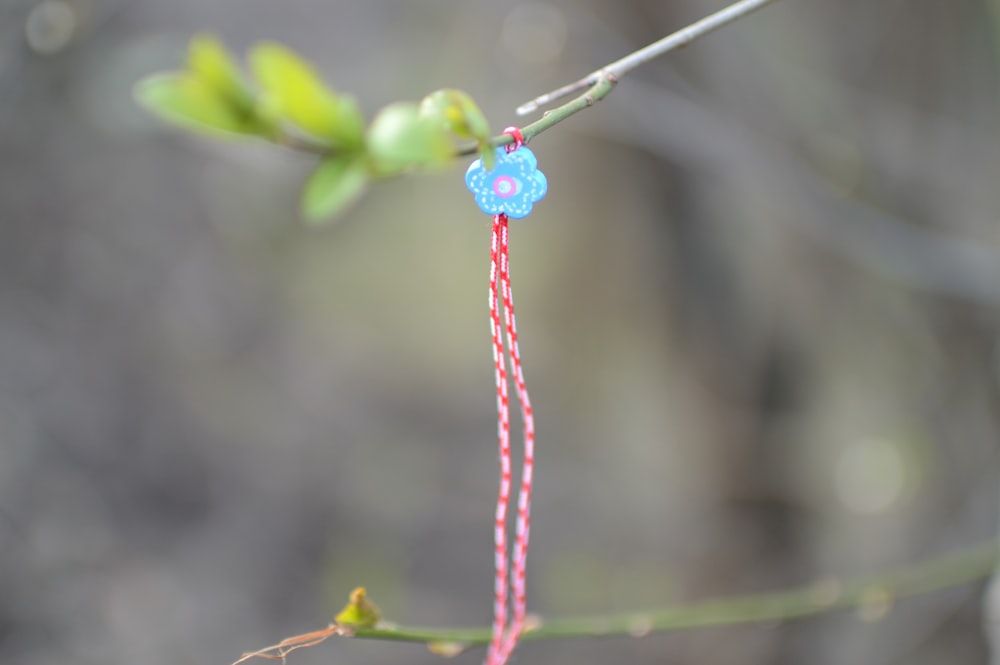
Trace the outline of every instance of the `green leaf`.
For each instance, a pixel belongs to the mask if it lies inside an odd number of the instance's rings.
[[[223,98],[248,115],[253,112],[253,96],[235,60],[218,39],[210,35],[197,35],[191,39],[188,52],[188,68]]]
[[[362,145],[364,119],[354,100],[349,98],[341,98],[327,86],[309,63],[297,54],[282,45],[274,43],[263,43],[253,48],[249,56],[250,67],[265,97],[264,103],[280,116],[310,135],[329,140],[338,146],[353,149]]]
[[[358,587],[351,592],[348,603],[340,613],[333,619],[337,624],[349,626],[353,628],[372,628],[381,620],[379,609],[367,598],[366,591],[363,587]]]
[[[491,134],[488,120],[470,96],[463,91],[451,89],[442,89],[431,93],[423,99],[420,105],[420,116],[439,122],[451,132],[462,138],[475,138],[485,169],[491,170],[495,162],[495,153],[490,143]]]
[[[348,150],[358,150],[364,148],[364,139],[366,124],[364,115],[355,98],[348,95],[339,95],[338,100],[339,106],[338,113],[337,140],[342,147]]]
[[[243,115],[223,98],[202,78],[188,71],[155,75],[141,81],[134,88],[135,99],[150,112],[169,122],[203,133],[224,136],[258,134],[260,129],[254,118]]]
[[[439,119],[451,131],[458,136],[465,138],[474,138],[478,140],[488,140],[490,136],[489,122],[469,95],[463,91],[451,89],[443,89],[432,92],[421,101],[420,112],[422,116]]]
[[[409,102],[397,102],[384,107],[376,116],[368,130],[367,143],[377,172],[383,175],[390,175],[414,166],[442,163],[449,160],[455,153],[446,128],[436,121],[420,115],[417,105]]]
[[[359,198],[367,186],[369,177],[364,159],[360,155],[342,154],[322,161],[308,179],[303,191],[301,205],[303,214],[308,221],[315,223],[321,222],[344,210]]]

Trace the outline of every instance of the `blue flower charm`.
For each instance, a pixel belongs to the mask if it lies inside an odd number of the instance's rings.
[[[547,181],[543,173],[537,169],[537,161],[530,149],[521,147],[509,153],[503,148],[496,148],[496,164],[493,170],[487,171],[478,158],[469,166],[465,178],[468,189],[473,192],[477,203],[482,211],[492,216],[504,212],[509,218],[520,219],[531,213],[533,204],[545,196],[547,189]]]

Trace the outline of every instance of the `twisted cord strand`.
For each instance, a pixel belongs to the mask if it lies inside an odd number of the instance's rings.
[[[509,266],[508,224],[501,222],[499,260],[500,268],[500,286],[504,308],[508,351],[511,358],[512,371],[521,410],[524,439],[524,452],[518,503],[511,586],[513,594],[513,618],[503,646],[500,662],[506,662],[516,646],[524,628],[526,613],[526,587],[525,583],[526,563],[530,529],[530,505],[533,480],[535,428],[533,412],[524,377],[519,348]]]
[[[491,245],[490,293],[489,298],[497,394],[499,451],[501,466],[501,473],[495,521],[495,552],[494,617],[491,641],[484,665],[504,665],[514,650],[524,629],[526,613],[525,575],[530,526],[530,503],[533,479],[535,430],[533,412],[525,382],[519,350],[509,268],[509,217],[501,212],[493,217]],[[499,312],[500,300],[503,305],[507,345],[521,413],[524,436],[524,454],[519,493],[515,543],[511,559],[513,563],[513,579],[508,566],[506,523],[511,491],[510,410],[505,350]],[[516,127],[507,127],[503,132],[512,136],[513,142],[504,148],[509,154],[524,144],[523,133]],[[513,617],[509,629],[507,623],[510,590],[514,597]]]
[[[492,637],[486,660],[486,665],[502,665],[503,640],[508,611],[508,592],[509,582],[506,526],[511,490],[511,464],[509,399],[506,363],[499,308],[498,283],[501,229],[505,225],[506,215],[494,215],[492,231],[489,302],[497,394],[499,456],[501,469],[494,528],[495,551],[494,610]]]

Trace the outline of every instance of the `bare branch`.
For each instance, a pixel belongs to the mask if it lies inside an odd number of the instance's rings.
[[[698,38],[763,7],[775,0],[741,0],[684,28],[597,70],[577,81],[540,96],[518,107],[516,111],[518,115],[525,115],[581,89],[593,86],[603,77],[619,79],[632,70],[664,54],[682,47]]]
[[[844,579],[829,577],[798,588],[761,594],[726,598],[641,612],[600,616],[553,619],[534,618],[532,626],[522,635],[524,640],[545,640],[590,637],[625,636],[639,637],[654,632],[789,620],[852,609],[859,611],[862,616],[881,616],[892,608],[897,601],[977,582],[989,576],[996,563],[997,542],[988,541],[921,564],[898,568],[862,578]],[[281,658],[294,650],[316,645],[334,634],[365,639],[425,643],[436,653],[454,655],[466,649],[488,645],[491,636],[489,628],[421,628],[385,624],[370,628],[361,628],[346,633],[333,624],[327,629],[292,637],[261,651],[246,654],[236,663],[242,663],[254,657]]]

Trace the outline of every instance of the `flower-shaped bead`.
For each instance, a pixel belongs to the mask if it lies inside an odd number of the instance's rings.
[[[530,149],[521,147],[509,153],[503,148],[496,148],[496,164],[492,170],[486,171],[479,158],[469,166],[465,177],[468,189],[473,192],[477,203],[484,212],[491,215],[503,213],[512,218],[519,219],[528,215],[531,211],[534,203],[543,198],[547,190],[547,181],[543,173],[537,169],[537,161]]]

